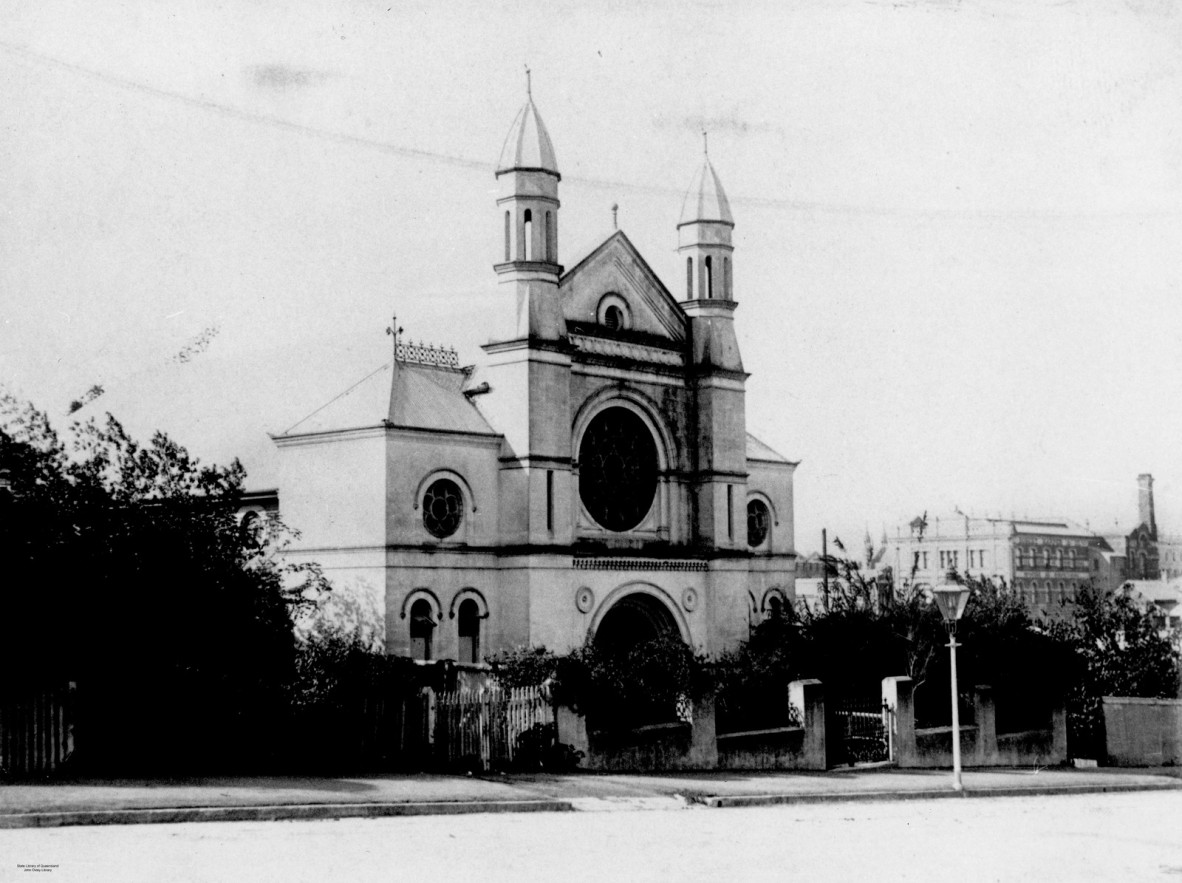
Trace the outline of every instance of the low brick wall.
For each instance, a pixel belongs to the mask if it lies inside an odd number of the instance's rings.
[[[1106,751],[1109,764],[1120,766],[1148,766],[1175,765],[1182,762],[1182,699],[1161,699],[1122,697],[1102,697],[1106,739]]]
[[[801,680],[789,684],[787,701],[795,707],[805,726],[779,728],[738,733],[716,734],[714,702],[708,699],[694,704],[692,723],[666,724],[625,731],[589,732],[584,717],[565,707],[557,708],[558,740],[583,753],[581,768],[600,771],[632,771],[740,769],[825,769],[825,720],[824,691],[819,680]]]
[[[718,745],[718,768],[732,770],[787,769],[809,769],[805,741],[805,731],[803,727],[789,727],[739,733],[721,734],[717,737]]]
[[[1061,705],[1051,710],[1051,728],[999,735],[996,728],[996,714],[991,687],[982,685],[974,688],[974,724],[960,728],[962,766],[969,767],[1012,766],[1049,766],[1064,762],[1067,757],[1065,708]],[[883,680],[883,699],[893,711],[892,755],[898,766],[908,768],[939,768],[952,766],[952,727],[916,729],[914,720],[913,683],[908,677],[896,677]]]

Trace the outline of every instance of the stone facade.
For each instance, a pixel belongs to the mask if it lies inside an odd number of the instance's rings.
[[[550,138],[530,97],[513,124],[497,169],[498,195],[491,221],[504,236],[490,341],[478,366],[459,367],[451,351],[404,342],[395,323],[393,361],[275,439],[282,461],[280,491],[284,519],[303,533],[297,554],[319,561],[336,584],[371,595],[384,611],[388,653],[471,662],[515,645],[543,645],[562,652],[610,630],[620,641],[671,632],[704,652],[719,652],[747,637],[752,618],[770,593],[794,597],[793,472],[795,465],[746,433],[746,380],[735,334],[730,207],[708,157],[687,197],[677,235],[687,271],[684,300],[675,299],[623,232],[618,230],[568,271],[558,261],[559,171]]]
[[[942,582],[949,570],[1002,579],[1015,588],[1032,604],[1052,610],[1060,601],[1073,599],[1078,588],[1090,579],[1095,565],[1094,543],[1097,537],[1088,530],[1067,520],[980,518],[956,514],[945,517],[933,517],[895,528],[890,544],[890,560],[898,577],[907,579],[915,568],[915,580],[933,585]]]

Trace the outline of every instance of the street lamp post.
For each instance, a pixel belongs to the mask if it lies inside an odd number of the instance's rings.
[[[945,583],[933,588],[932,593],[949,633],[949,640],[951,676],[953,784],[953,790],[963,791],[960,752],[959,704],[957,677],[956,648],[960,645],[955,641],[956,625],[965,610],[970,590],[965,586],[953,583]]]

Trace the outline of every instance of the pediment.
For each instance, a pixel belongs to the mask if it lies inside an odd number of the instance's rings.
[[[682,343],[687,338],[687,319],[683,310],[623,232],[617,231],[564,275],[559,284],[564,317],[567,322],[582,325],[600,322],[600,307],[608,295],[616,295],[626,302],[628,309],[628,331]]]

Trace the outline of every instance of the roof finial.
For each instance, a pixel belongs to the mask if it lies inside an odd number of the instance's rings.
[[[396,314],[392,316],[392,324],[386,328],[386,333],[394,338],[394,342],[395,358],[397,358],[397,351],[400,341],[400,337],[403,330],[397,323]]]
[[[612,212],[613,224],[613,229],[618,230],[617,214],[619,206],[614,202],[611,208]]]
[[[704,155],[708,157],[708,133],[704,128],[702,132],[703,139],[703,143]]]
[[[527,82],[527,95],[532,97],[532,93],[531,72],[528,64],[524,65]]]

